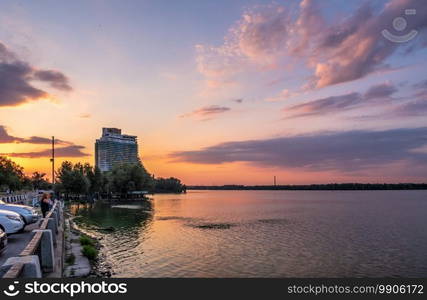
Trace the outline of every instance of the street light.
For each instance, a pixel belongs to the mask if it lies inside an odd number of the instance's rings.
[[[55,170],[54,172],[55,165],[54,167],[55,159],[55,151],[54,147],[55,139],[53,135],[52,138],[52,156],[50,160],[52,164],[52,187],[55,183]]]

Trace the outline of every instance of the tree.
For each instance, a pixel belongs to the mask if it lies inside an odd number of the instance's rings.
[[[89,189],[90,185],[89,179],[85,175],[85,170],[84,166],[80,163],[74,165],[68,161],[64,161],[59,169],[58,168],[57,175],[58,183],[56,189],[61,192],[65,192],[66,198],[68,198],[69,194],[81,195],[87,193]]]
[[[68,200],[68,196],[72,191],[73,166],[71,162],[67,161],[64,161],[58,169],[56,179],[57,177],[57,183],[56,181],[55,189],[56,191],[65,193],[65,196]]]
[[[155,181],[155,191],[160,193],[164,192],[175,193],[180,193],[185,192],[186,188],[185,185],[183,185],[179,179],[172,177],[168,178],[156,178]]]
[[[25,176],[22,167],[17,164],[6,157],[0,156],[0,188],[4,190],[8,189],[12,191],[18,190],[22,188],[25,182]]]
[[[84,167],[81,163],[78,163],[74,165],[72,173],[72,183],[71,187],[72,193],[80,195],[85,194],[89,191],[90,186],[90,182],[88,178],[85,176]]]
[[[115,165],[109,174],[107,175],[108,179],[108,187],[109,191],[119,193],[125,195],[133,191],[152,190],[153,186],[153,181],[151,176],[146,170],[140,162],[136,164],[125,164]]]
[[[96,167],[94,167],[87,163],[84,164],[80,163],[73,164],[68,161],[64,161],[57,172],[57,183],[55,187],[57,191],[65,193],[66,199],[70,195],[87,195],[91,197],[96,193],[100,192],[121,194],[122,197],[127,197],[128,193],[133,191],[166,192],[170,192],[179,193],[185,191],[186,187],[182,184],[180,180],[172,177],[167,179],[163,178],[156,179],[150,175],[141,163],[131,164],[128,163],[115,165],[111,171],[103,173]]]
[[[40,173],[36,171],[36,172],[33,173],[30,179],[30,182],[33,188],[33,189],[37,190],[39,189],[46,190],[51,188],[51,184],[45,179],[46,173]]]
[[[97,167],[93,167],[88,163],[84,163],[83,168],[84,174],[89,181],[89,193],[91,194],[96,193],[101,191],[102,187],[102,174],[99,168]]]

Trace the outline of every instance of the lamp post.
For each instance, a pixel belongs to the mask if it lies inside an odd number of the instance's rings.
[[[52,185],[56,184],[55,183],[55,174],[54,170],[55,166],[55,150],[54,146],[55,140],[54,136],[52,136],[52,155],[50,160],[52,164]]]

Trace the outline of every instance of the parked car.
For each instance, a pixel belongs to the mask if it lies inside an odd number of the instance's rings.
[[[22,217],[17,213],[12,211],[4,210],[0,210],[0,229],[6,233],[7,234],[11,234],[19,232],[25,227],[25,222],[24,222]]]
[[[0,210],[6,210],[15,212],[19,214],[23,218],[25,225],[28,225],[36,222],[39,220],[40,216],[35,209],[29,206],[24,205],[14,204],[5,203],[4,201],[0,200]]]
[[[7,246],[7,242],[8,242],[6,233],[1,229],[0,230],[0,254],[3,253]]]

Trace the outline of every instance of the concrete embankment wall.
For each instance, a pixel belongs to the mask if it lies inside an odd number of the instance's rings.
[[[33,236],[31,240],[22,252],[17,256],[8,258],[6,262],[0,267],[0,277],[5,278],[21,278],[62,277],[63,263],[64,235],[64,222],[63,205],[61,201],[56,201],[54,205],[44,219],[41,219],[39,228],[32,231]]]

